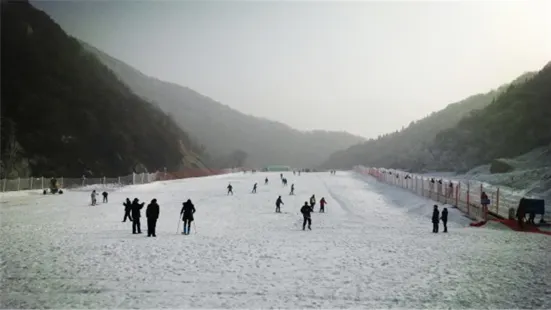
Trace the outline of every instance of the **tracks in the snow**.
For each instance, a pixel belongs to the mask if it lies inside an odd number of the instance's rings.
[[[327,182],[324,180],[322,180],[323,183],[332,199],[336,201],[346,213],[355,218],[364,221],[366,220],[363,216],[356,213],[351,210],[349,206],[347,206],[351,203],[345,198],[333,191],[330,186],[328,186]]]

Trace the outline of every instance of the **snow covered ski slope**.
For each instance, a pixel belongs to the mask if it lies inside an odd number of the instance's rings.
[[[549,236],[467,227],[469,221],[450,208],[449,233],[432,234],[430,219],[432,203],[407,192],[360,178],[351,173],[314,173],[297,176],[285,173],[290,186],[282,187],[278,173],[250,173],[163,182],[122,188],[109,194],[109,203],[90,206],[90,192],[68,190],[64,195],[44,196],[39,193],[12,193],[1,196],[1,308],[10,308],[341,308],[551,308],[551,250]],[[132,235],[130,222],[121,223],[124,213],[122,203],[126,197],[148,202],[155,197],[161,206],[156,238],[146,238],[145,207],[142,213],[142,235]],[[312,231],[302,231],[302,217],[298,210],[313,193],[318,201],[324,196],[328,203],[325,214],[313,213]],[[186,236],[177,233],[181,204],[190,197],[196,206],[195,222],[197,230]],[[283,198],[282,214],[274,214],[277,195]],[[231,182],[235,195],[226,196],[226,186]],[[258,182],[258,194],[251,194],[252,185]],[[294,182],[296,196],[288,195]],[[271,183],[263,185],[267,175]]]

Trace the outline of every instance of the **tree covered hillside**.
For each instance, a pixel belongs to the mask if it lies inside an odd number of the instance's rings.
[[[135,169],[152,171],[166,167],[173,170],[184,166],[182,145],[192,148],[187,135],[165,114],[149,103],[135,95],[106,67],[93,55],[84,49],[76,39],[70,37],[46,14],[24,1],[2,1],[1,20],[1,102],[1,120],[2,176],[12,177],[30,175],[78,177],[84,174],[99,176],[113,176],[131,173]]]
[[[438,134],[432,147],[437,158],[438,168],[447,170],[455,168],[466,170],[478,165],[487,163],[495,159],[504,157],[508,158],[515,157],[539,147],[551,144],[551,62],[535,75],[522,83],[511,86],[497,97],[493,103],[484,109],[473,112],[461,120],[456,126]]]
[[[332,153],[338,150],[345,149],[364,140],[363,138],[343,132],[314,131],[308,132],[299,131],[281,123],[246,115],[183,86],[159,80],[145,75],[135,69],[87,44],[83,43],[86,48],[94,52],[100,60],[115,72],[123,82],[127,84],[135,93],[155,103],[165,111],[169,113],[183,129],[203,144],[210,155],[211,162],[219,166],[223,166],[229,163],[237,164],[242,161],[232,159],[236,153],[247,154],[243,164],[253,167],[259,167],[275,164],[283,164],[299,167],[313,167],[319,165]]]
[[[436,155],[433,150],[433,142],[436,136],[443,130],[454,127],[464,117],[473,111],[482,109],[490,105],[496,97],[507,89],[507,84],[487,93],[474,95],[459,102],[448,105],[445,109],[434,113],[418,121],[410,123],[408,127],[396,132],[384,135],[361,144],[352,146],[348,149],[334,153],[329,158],[322,167],[347,169],[359,164],[369,166],[384,167],[413,170],[417,171],[434,169],[439,165]],[[528,78],[534,75],[534,73],[526,73],[514,80],[512,84],[521,83]]]

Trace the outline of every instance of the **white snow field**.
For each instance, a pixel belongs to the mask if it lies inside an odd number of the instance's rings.
[[[44,196],[37,192],[12,193],[1,196],[1,308],[338,308],[551,308],[551,239],[545,235],[466,227],[469,221],[450,208],[449,234],[432,234],[430,218],[433,203],[408,192],[347,172],[340,172],[335,177],[326,172],[297,175],[285,173],[290,186],[283,188],[277,173],[238,174],[163,182],[121,188],[111,193],[108,204],[89,205],[89,192],[69,191],[62,195]],[[161,207],[156,238],[148,238],[144,207],[142,213],[142,235],[132,235],[130,222],[123,223],[123,200],[127,197],[147,202],[156,197]],[[312,193],[327,200],[327,214],[313,213],[313,231],[302,231],[299,209]],[[190,197],[196,206],[196,230],[187,236],[176,233],[181,205]],[[281,194],[284,202],[281,215],[274,213],[276,197]],[[236,195],[227,197],[225,189],[231,181]],[[288,196],[291,182],[295,184],[296,196]],[[255,181],[258,185],[258,194],[249,193]],[[270,177],[270,185],[263,185],[265,176]]]

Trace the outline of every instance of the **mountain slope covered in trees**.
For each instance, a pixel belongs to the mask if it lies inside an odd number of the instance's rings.
[[[70,37],[46,14],[25,1],[2,1],[1,20],[1,89],[1,118],[2,177],[13,177],[31,175],[78,177],[84,174],[96,176],[112,176],[128,174],[135,170],[177,169],[189,164],[183,159],[188,151],[198,150],[190,142],[189,137],[161,110],[132,93],[113,73],[75,39]]]
[[[435,152],[434,140],[441,131],[452,128],[458,124],[462,118],[467,116],[473,111],[484,109],[494,101],[498,95],[506,91],[509,86],[508,84],[484,94],[478,94],[465,99],[459,102],[448,105],[445,109],[434,113],[416,122],[411,122],[409,126],[399,131],[381,136],[376,139],[372,139],[366,142],[332,154],[323,166],[343,169],[347,169],[359,164],[369,166],[403,169],[418,171],[437,169],[445,169],[439,157]],[[529,72],[522,75],[510,83],[514,85],[523,83],[527,79],[531,77],[536,73]]]
[[[483,109],[475,111],[465,117],[455,127],[439,132],[434,141],[432,147],[437,158],[437,168],[443,170],[457,169],[464,170],[501,158],[511,158],[521,155],[539,147],[551,146],[551,62],[544,67],[544,68],[524,82],[510,86],[493,101],[490,105]]]
[[[183,129],[203,144],[210,155],[211,162],[219,166],[244,164],[253,167],[259,167],[275,164],[283,164],[299,167],[313,167],[319,165],[332,153],[363,141],[363,138],[343,132],[314,131],[306,132],[299,131],[281,123],[244,114],[198,93],[186,87],[163,81],[147,76],[130,66],[83,42],[84,46],[98,56],[100,60],[115,72],[123,82],[127,84],[135,93],[155,103],[174,118]]]

